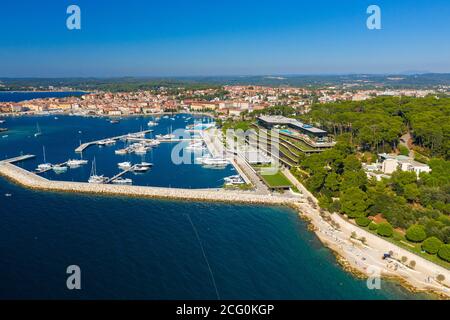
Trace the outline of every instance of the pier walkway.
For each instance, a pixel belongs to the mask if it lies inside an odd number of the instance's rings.
[[[143,131],[142,131],[134,133],[129,133],[127,134],[114,137],[101,139],[99,140],[89,142],[82,144],[74,150],[76,151],[74,152],[80,153],[84,151],[87,148],[93,145],[95,145],[106,140],[118,140],[124,138],[131,137],[129,136],[135,135],[146,134],[151,132],[154,130],[145,130]]]
[[[23,155],[8,159],[7,159],[0,161],[0,163],[15,163],[27,160],[36,157],[35,155],[27,154],[28,155]]]

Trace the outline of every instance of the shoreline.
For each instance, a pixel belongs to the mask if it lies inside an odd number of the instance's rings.
[[[450,299],[450,274],[448,270],[355,226],[338,215],[326,213],[328,221],[323,218],[324,214],[311,197],[307,203],[303,198],[272,195],[262,195],[249,192],[241,192],[212,189],[186,189],[134,186],[102,185],[77,182],[54,181],[46,179],[26,170],[6,162],[0,162],[0,175],[13,182],[28,189],[55,192],[103,195],[110,195],[171,200],[190,201],[201,201],[223,203],[255,204],[264,205],[287,206],[295,210],[299,217],[308,221],[308,230],[313,231],[324,246],[332,251],[337,261],[345,271],[349,272],[358,278],[369,278],[373,273],[373,267],[378,270],[381,279],[393,280],[412,292],[422,292],[435,295],[442,299]],[[414,260],[416,264],[414,270],[399,261],[400,256],[407,256],[409,261]],[[357,232],[360,238],[362,234],[366,239],[365,244],[351,237],[352,232]],[[381,259],[384,252],[394,251],[393,259],[385,260]],[[445,280],[440,283],[435,280],[437,274],[445,275]],[[310,193],[305,189],[302,194],[307,198]]]

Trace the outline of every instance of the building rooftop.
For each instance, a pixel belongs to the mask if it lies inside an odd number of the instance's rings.
[[[273,125],[287,125],[289,124],[295,127],[308,131],[312,133],[320,133],[324,134],[327,132],[323,130],[307,124],[305,124],[295,119],[288,118],[283,116],[268,116],[264,115],[259,117],[259,119],[267,123],[269,123]]]

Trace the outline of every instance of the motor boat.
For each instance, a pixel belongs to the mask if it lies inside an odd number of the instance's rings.
[[[132,183],[132,179],[126,178],[119,178],[117,179],[112,182],[113,184],[126,185],[131,185]]]
[[[146,154],[148,150],[147,147],[140,145],[142,146],[140,146],[135,149],[134,150],[135,153],[138,154],[142,154],[140,155]]]
[[[88,160],[76,159],[71,159],[67,161],[67,166],[72,167],[70,168],[74,167],[78,167],[82,165],[84,165],[88,163]]]
[[[40,172],[48,171],[48,170],[52,169],[53,165],[49,163],[42,163],[44,164],[39,164],[37,168],[37,171]]]
[[[147,124],[149,127],[154,126],[155,126],[159,123],[153,121],[149,121]]]
[[[151,168],[152,164],[146,163],[140,163],[142,164],[137,164],[133,167],[133,171],[136,172],[145,172],[149,170]]]
[[[131,162],[120,162],[122,163],[118,163],[118,167],[125,170],[131,168],[132,165]]]
[[[60,165],[56,165],[52,167],[52,168],[55,173],[59,174],[67,172],[68,168],[67,166]]]
[[[244,182],[240,175],[234,175],[233,176],[225,177],[224,180],[226,185],[231,185],[244,184]]]
[[[225,166],[229,164],[229,162],[227,159],[223,158],[202,157],[201,157],[197,158],[195,160],[201,164],[202,164],[210,166]]]
[[[117,149],[119,150],[115,150],[115,154],[120,155],[126,155],[128,153],[127,149]]]

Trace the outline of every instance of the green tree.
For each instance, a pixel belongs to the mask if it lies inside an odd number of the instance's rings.
[[[431,254],[436,254],[439,250],[443,243],[442,241],[435,237],[429,237],[423,242],[421,246],[423,250]]]
[[[393,229],[392,225],[391,225],[387,222],[383,222],[378,225],[377,232],[378,234],[384,237],[391,237],[393,234]]]
[[[346,214],[351,218],[355,218],[359,217],[366,216],[366,211],[368,207],[368,197],[366,193],[358,188],[353,187],[344,191],[340,199],[342,212]]]
[[[438,252],[438,256],[442,259],[448,262],[450,262],[450,244],[446,244],[442,246],[441,247]]]
[[[409,227],[406,232],[406,237],[409,241],[416,242],[421,242],[426,239],[427,235],[426,234],[425,229],[423,226],[415,224]]]
[[[355,222],[360,226],[364,227],[368,226],[371,222],[371,220],[369,218],[365,217],[359,217],[355,219]]]
[[[403,187],[403,195],[406,199],[410,201],[415,201],[419,199],[420,193],[419,189],[415,183],[411,184],[408,184]]]

